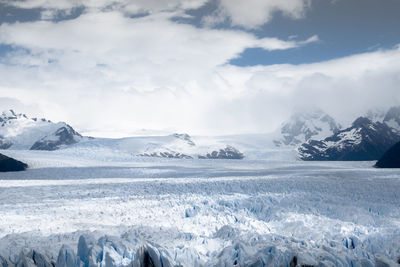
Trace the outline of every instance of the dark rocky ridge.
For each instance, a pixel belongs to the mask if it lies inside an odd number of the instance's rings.
[[[385,123],[377,122],[373,122],[367,118],[363,117],[360,117],[354,121],[351,127],[340,131],[331,136],[319,141],[317,140],[310,140],[299,147],[298,150],[300,158],[304,160],[338,160],[351,161],[376,160],[380,158],[384,153],[388,149],[394,144],[400,140],[400,136],[387,125]]]
[[[192,157],[188,155],[182,153],[171,151],[164,151],[160,152],[144,153],[138,155],[138,156],[149,157],[168,158],[187,159],[192,159]]]
[[[30,149],[31,150],[46,150],[50,151],[59,149],[61,146],[66,145],[70,145],[74,144],[78,142],[77,138],[81,138],[83,137],[70,126],[68,124],[64,127],[59,128],[55,133],[54,133],[45,137],[34,143]]]
[[[385,152],[383,156],[379,159],[375,165],[375,167],[382,168],[400,168],[400,142],[398,142]]]
[[[210,153],[208,153],[204,156],[198,156],[199,159],[243,159],[245,155],[235,148],[231,146],[226,146],[226,148],[222,149],[221,149],[218,151],[213,151]]]
[[[0,154],[0,172],[22,171],[27,170],[25,169],[29,166],[28,165],[22,162],[9,157],[2,154]]]

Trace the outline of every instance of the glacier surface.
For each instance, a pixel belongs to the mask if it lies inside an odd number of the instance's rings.
[[[1,150],[0,152],[26,162],[32,167],[24,173],[0,173],[0,265],[18,263],[33,264],[46,261],[58,266],[142,266],[150,263],[156,266],[298,266],[304,265],[325,266],[396,266],[400,256],[400,176],[398,170],[385,170],[372,168],[373,162],[304,162],[292,160],[222,160],[172,159],[133,157],[129,153],[117,152],[104,148],[100,151],[81,148],[49,152],[45,151]]]

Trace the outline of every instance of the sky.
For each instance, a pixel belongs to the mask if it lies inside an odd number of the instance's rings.
[[[385,109],[400,103],[400,0],[148,0],[0,0],[0,109],[10,109],[33,116],[45,117],[54,121],[66,121],[81,133],[109,137],[178,132],[203,135],[213,135],[251,133],[265,133],[273,131],[296,110],[318,107],[345,125],[371,109]]]

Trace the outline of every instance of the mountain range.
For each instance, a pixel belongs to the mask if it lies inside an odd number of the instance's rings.
[[[360,117],[355,120],[350,127],[339,131],[321,140],[310,139],[297,147],[299,157],[303,160],[377,160],[392,146],[400,140],[400,107],[392,107],[382,116],[369,116]]]
[[[314,109],[304,112],[297,111],[280,128],[278,134],[264,135],[243,135],[219,137],[193,137],[184,133],[179,133],[163,136],[145,136],[114,139],[106,138],[93,138],[83,136],[66,123],[62,122],[55,123],[45,119],[31,118],[24,114],[10,110],[0,113],[0,149],[23,150],[56,150],[74,148],[88,150],[103,148],[142,157],[201,159],[241,159],[245,157],[258,158],[280,158],[284,159],[285,155],[291,157],[291,150],[302,160],[378,160],[388,148],[400,140],[400,107],[393,107],[386,111],[372,111],[356,119],[351,125],[344,129],[334,118],[319,109]],[[276,157],[280,152],[283,156]]]
[[[107,138],[95,138],[83,136],[66,123],[62,122],[55,123],[43,118],[39,119],[35,118],[30,118],[26,115],[21,113],[17,113],[13,110],[9,110],[1,113],[0,118],[0,149],[7,150],[45,150],[49,151],[73,148],[87,150],[95,150],[99,148],[103,148],[124,153],[128,153],[134,156],[145,157],[170,158],[184,158],[189,159],[193,158],[208,159],[243,159],[245,155],[229,143],[212,139],[204,140],[200,144],[196,144],[191,136],[185,133],[181,134],[177,133],[165,136],[153,136],[131,137],[115,139]]]
[[[311,139],[321,139],[329,136],[339,131],[343,127],[338,123],[330,116],[320,109],[314,108],[309,110],[299,110],[293,113],[293,114],[286,122],[282,123],[278,133],[279,137],[274,140],[275,145],[279,147],[282,146],[295,146],[303,143]]]

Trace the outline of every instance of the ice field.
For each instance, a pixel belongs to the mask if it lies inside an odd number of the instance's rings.
[[[0,152],[25,161],[33,167],[23,173],[0,173],[0,255],[12,262],[17,260],[21,250],[25,247],[39,251],[55,262],[62,244],[66,244],[79,254],[78,245],[79,237],[83,234],[94,249],[82,258],[88,259],[91,252],[93,262],[99,266],[121,266],[130,264],[138,255],[137,250],[145,245],[160,261],[158,266],[180,265],[185,266],[293,266],[297,265],[332,266],[398,266],[400,254],[400,174],[398,170],[382,170],[371,167],[374,162],[304,162],[292,160],[232,160],[158,159],[138,157],[107,151],[96,153],[69,150],[53,152],[5,150]]]

